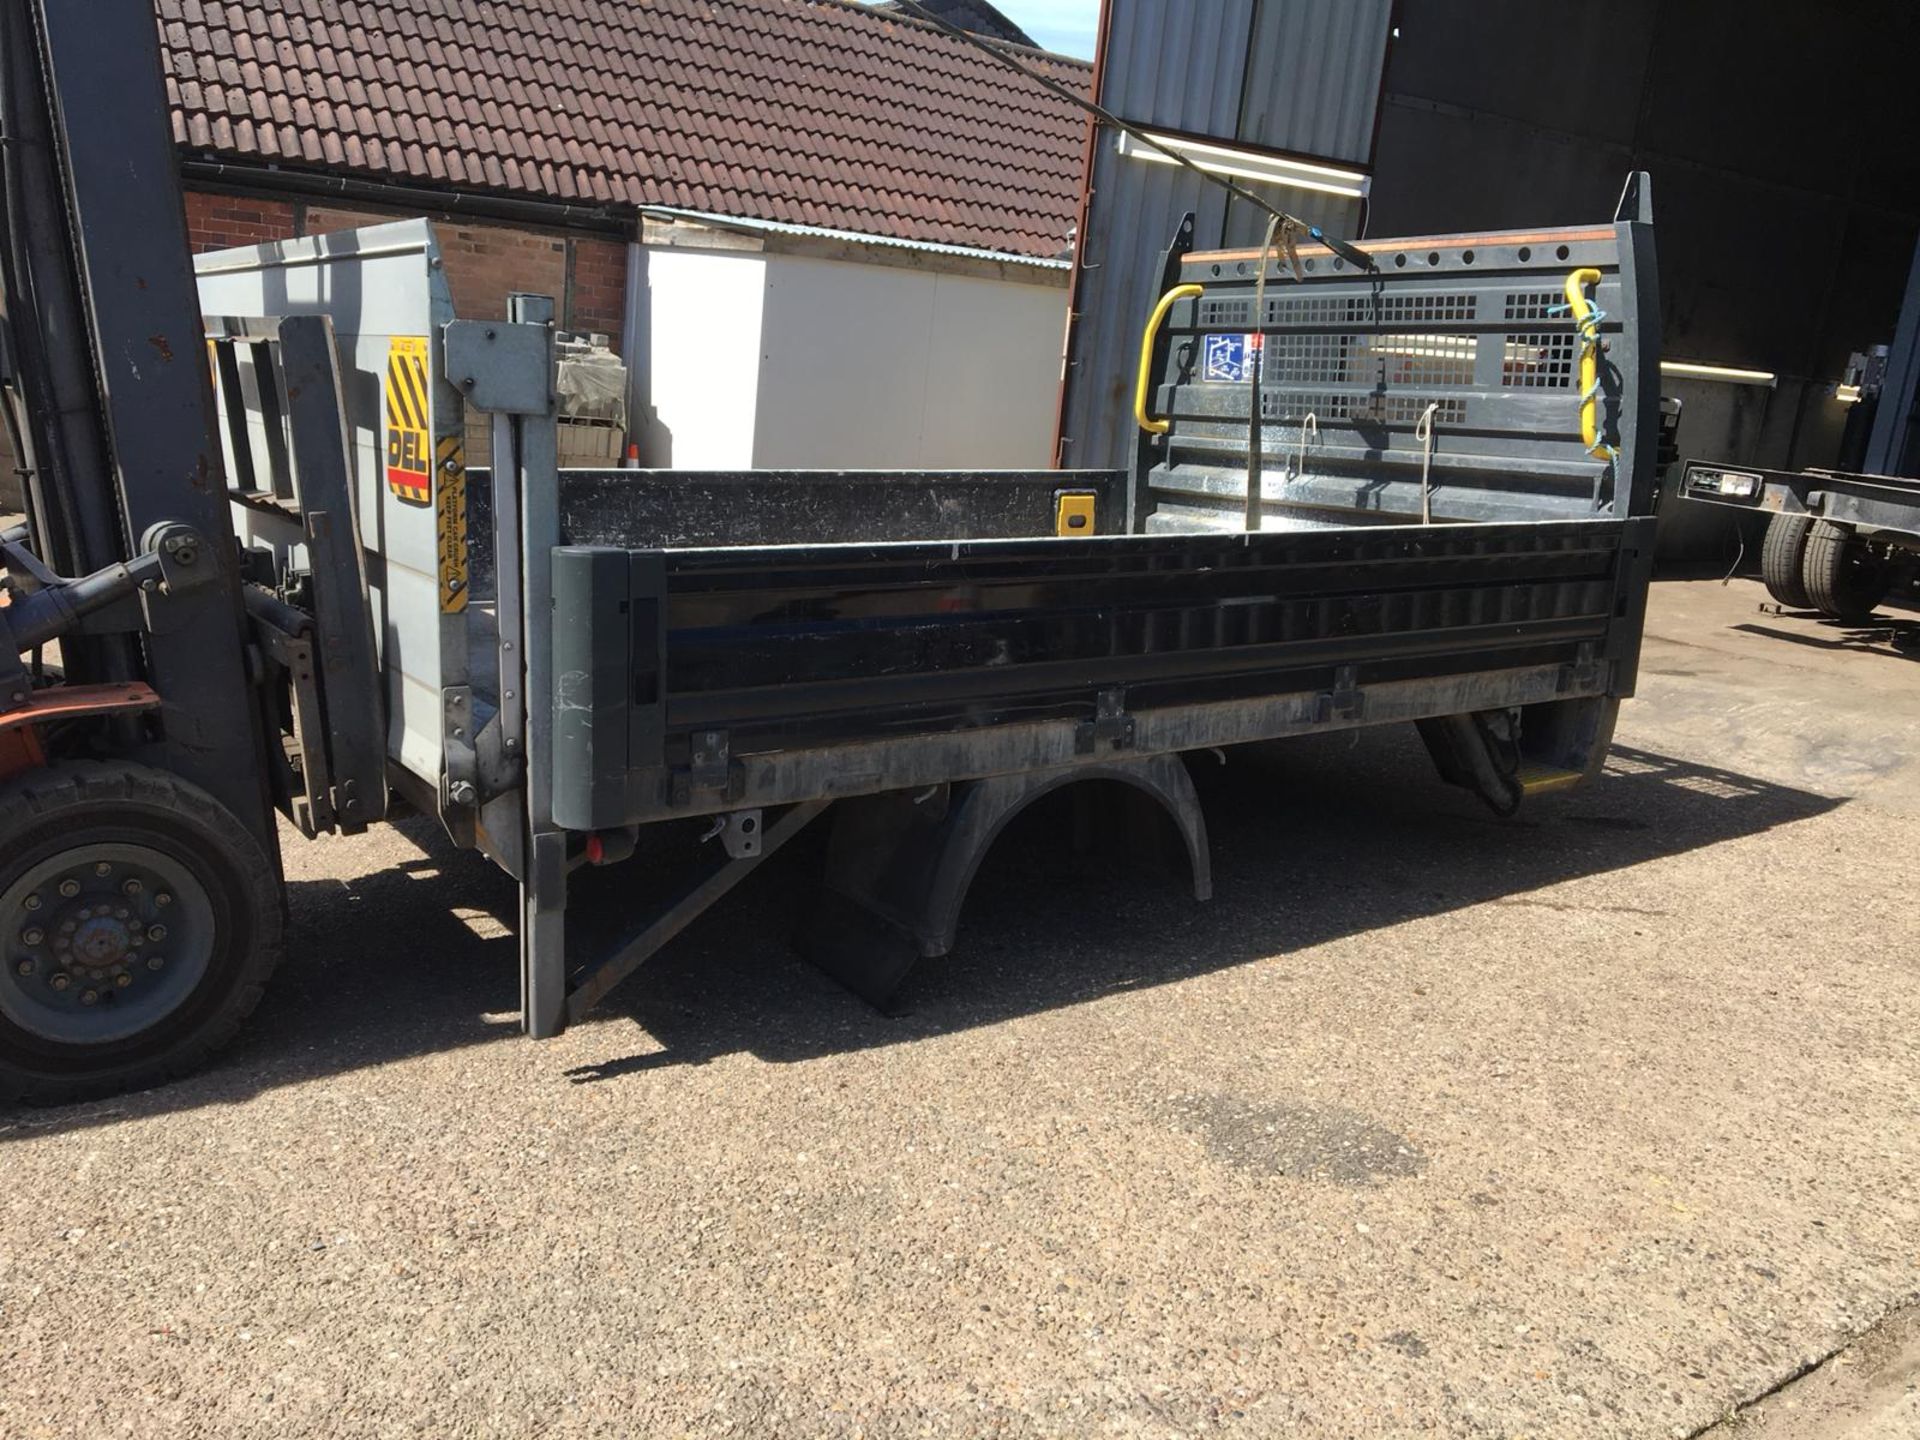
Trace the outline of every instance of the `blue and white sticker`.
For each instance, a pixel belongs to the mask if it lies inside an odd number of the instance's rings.
[[[1250,377],[1251,366],[1260,353],[1260,336],[1256,334],[1214,334],[1204,337],[1202,380],[1207,382],[1246,383]]]

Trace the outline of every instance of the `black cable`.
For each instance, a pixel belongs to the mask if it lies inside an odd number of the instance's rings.
[[[1143,130],[1075,92],[1070,87],[1034,71],[988,41],[927,10],[918,0],[895,0],[897,4],[915,18],[981,51],[993,60],[1148,147],[1207,182],[1216,185],[1268,214],[1289,230],[1306,234],[1364,272],[1376,268],[1373,258],[1349,242],[1329,234],[1314,225],[1273,206],[1253,192],[1224,177],[1209,172]]]

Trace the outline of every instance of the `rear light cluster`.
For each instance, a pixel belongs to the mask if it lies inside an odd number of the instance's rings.
[[[1753,500],[1759,495],[1763,483],[1761,475],[1746,472],[1695,467],[1688,471],[1686,487],[1689,493],[1716,496],[1730,499]]]

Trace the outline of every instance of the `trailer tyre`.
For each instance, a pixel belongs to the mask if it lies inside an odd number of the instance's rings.
[[[1766,531],[1761,554],[1762,577],[1769,594],[1782,606],[1797,609],[1807,609],[1811,603],[1803,575],[1803,559],[1813,522],[1811,516],[1780,513],[1773,516]]]
[[[1858,535],[1824,520],[1813,525],[1803,559],[1802,575],[1810,605],[1829,617],[1856,624],[1866,621],[1887,592],[1890,578],[1885,563]]]
[[[176,1078],[204,1064],[254,1009],[282,949],[283,921],[278,878],[266,853],[234,816],[207,793],[170,773],[134,764],[88,762],[50,766],[0,786],[0,1094],[0,1101],[51,1104],[100,1096]]]

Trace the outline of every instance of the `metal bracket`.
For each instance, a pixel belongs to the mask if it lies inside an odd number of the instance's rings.
[[[1599,686],[1604,679],[1603,662],[1597,658],[1594,641],[1582,641],[1578,647],[1575,662],[1559,666],[1556,688],[1558,692],[1564,694],[1574,690],[1590,691]]]
[[[546,325],[500,321],[454,321],[444,326],[444,353],[448,381],[460,389],[469,404],[489,412],[544,416],[552,409],[552,330]]]
[[[478,768],[475,743],[471,687],[460,685],[444,687],[442,691],[445,800],[453,806],[464,808],[475,806],[480,798],[476,780]]]
[[[722,844],[729,857],[736,860],[752,858],[760,854],[762,845],[762,811],[757,808],[730,813],[724,816],[721,832]]]
[[[481,799],[485,801],[510,792],[517,787],[525,773],[524,757],[517,748],[509,749],[511,738],[507,736],[501,712],[496,711],[483,724],[474,738],[477,782]]]
[[[1335,668],[1332,689],[1319,693],[1315,703],[1315,720],[1321,722],[1337,719],[1353,721],[1364,718],[1366,702],[1365,692],[1357,684],[1357,667],[1348,665]]]
[[[1132,748],[1135,742],[1136,722],[1125,710],[1125,687],[1113,687],[1097,693],[1095,704],[1095,716],[1093,720],[1080,723],[1075,729],[1075,752],[1082,755],[1095,753],[1103,743],[1116,750]]]
[[[6,607],[0,607],[0,715],[27,706],[32,696],[33,689],[30,676],[22,663],[10,629],[6,622]]]
[[[717,792],[724,798],[735,798],[744,792],[744,774],[740,767],[730,760],[729,739],[726,730],[695,731],[690,737],[690,762],[686,769],[674,771],[671,778],[671,804],[679,806],[689,803],[695,791]]]

